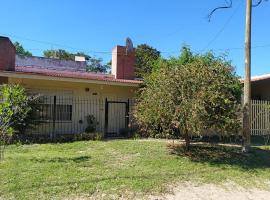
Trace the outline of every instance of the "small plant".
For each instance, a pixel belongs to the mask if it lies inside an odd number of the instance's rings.
[[[84,132],[86,133],[81,133],[76,135],[75,138],[76,141],[92,140],[96,140],[98,141],[103,140],[104,136],[104,134],[103,133],[95,132],[90,133]]]
[[[94,133],[96,131],[96,127],[98,124],[98,123],[95,117],[93,116],[95,115],[89,115],[85,118],[87,118],[87,121],[88,125],[86,129],[85,130],[86,133]]]
[[[104,134],[102,133],[97,132],[96,134],[95,132],[95,140],[100,141],[104,139]]]

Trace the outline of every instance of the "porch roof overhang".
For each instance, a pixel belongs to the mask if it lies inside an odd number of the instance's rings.
[[[251,78],[251,82],[255,82],[267,80],[270,80],[270,74],[262,74],[264,75],[260,75],[252,76]],[[241,83],[244,83],[244,78],[242,78],[240,79]]]
[[[267,80],[269,79],[270,81],[270,74],[262,74],[264,75],[260,75],[251,77],[251,81],[253,82]]]
[[[141,81],[137,80],[133,80],[117,79],[111,78],[105,79],[107,78],[93,77],[89,77],[63,76],[56,73],[52,74],[47,74],[27,72],[9,71],[0,71],[0,77],[18,78],[23,79],[43,80],[54,81],[70,82],[77,83],[87,83],[91,84],[110,85],[119,86],[138,87],[143,82]]]

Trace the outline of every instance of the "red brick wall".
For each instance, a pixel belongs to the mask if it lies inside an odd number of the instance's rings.
[[[14,46],[10,40],[6,37],[1,37],[0,35],[0,70],[9,71],[14,71],[15,69],[15,59],[16,51]]]
[[[120,79],[127,79],[131,80],[134,79],[134,73],[135,55],[135,51],[129,52],[127,55],[126,51],[126,47],[124,46],[117,46],[113,49],[112,54],[112,74],[115,75],[115,78]]]

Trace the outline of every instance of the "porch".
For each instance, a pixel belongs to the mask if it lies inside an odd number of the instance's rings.
[[[128,130],[133,125],[132,113],[134,105],[134,99],[125,98],[99,97],[94,98],[92,97],[67,95],[63,96],[56,95],[52,96],[40,96],[40,105],[37,113],[38,119],[34,128],[29,129],[28,134],[35,134],[48,135],[52,138],[58,135],[74,135],[87,132],[92,133],[96,132],[99,133],[103,133],[105,137],[124,137]]]

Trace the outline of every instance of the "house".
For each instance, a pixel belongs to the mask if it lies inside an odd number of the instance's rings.
[[[270,74],[266,74],[262,75],[256,76],[251,77],[251,110],[250,114],[251,130],[251,134],[254,136],[264,136],[264,138],[269,138],[270,136],[270,104]]]
[[[263,100],[270,101],[270,74],[263,74],[265,75],[253,76],[251,79],[251,98],[254,100]]]
[[[112,51],[112,74],[91,73],[86,71],[86,62],[80,58],[74,61],[70,61],[51,58],[35,57],[27,57],[16,55],[15,48],[9,38],[5,37],[0,37],[0,84],[19,84],[26,88],[29,92],[41,95],[42,100],[39,112],[40,118],[40,124],[30,131],[34,134],[75,134],[84,132],[87,127],[91,126],[95,126],[96,131],[105,133],[108,135],[118,135],[133,122],[131,114],[135,95],[141,81],[134,79],[134,68],[135,58],[134,49],[127,51],[126,46],[116,46]]]

